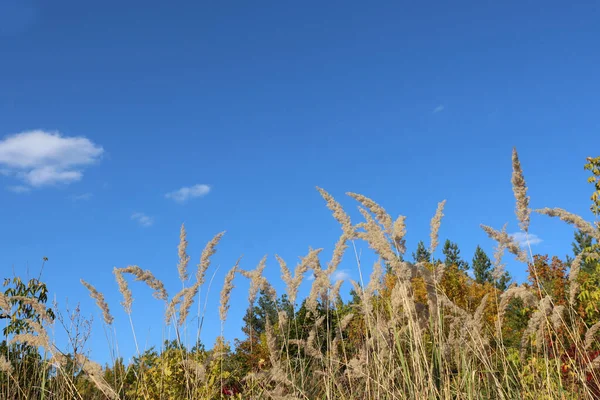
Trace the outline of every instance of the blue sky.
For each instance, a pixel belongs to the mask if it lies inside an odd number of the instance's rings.
[[[457,242],[468,261],[478,243],[492,256],[494,243],[478,228],[480,223],[517,232],[510,180],[512,147],[517,145],[534,207],[559,206],[591,218],[584,160],[600,151],[598,51],[600,8],[596,2],[475,2],[285,2],[177,2],[177,6],[155,1],[100,2],[0,0],[0,231],[2,276],[36,274],[45,255],[44,278],[60,304],[81,302],[84,313],[95,315],[92,356],[102,361],[107,347],[98,312],[79,279],[86,279],[104,293],[115,316],[121,354],[128,357],[134,349],[126,315],[122,312],[111,268],[136,264],[155,273],[173,294],[180,288],[176,269],[179,226],[186,222],[192,273],[205,243],[217,232],[227,230],[209,273],[216,271],[202,337],[209,348],[218,333],[218,293],[225,273],[243,254],[242,268],[253,269],[265,253],[269,256],[265,273],[282,293],[275,253],[292,265],[311,247],[323,247],[326,263],[340,231],[314,186],[323,187],[336,197],[358,222],[356,203],[343,194],[349,190],[371,196],[394,216],[407,215],[409,253],[420,239],[429,239],[429,222],[439,200],[448,199],[440,236]],[[141,284],[134,284],[133,318],[141,345],[160,343],[162,307]],[[533,251],[563,256],[569,253],[573,230],[552,219],[533,215],[531,231],[541,239]],[[239,335],[248,284],[238,277],[226,329],[229,340]],[[507,257],[508,269],[518,281],[525,277],[524,267]],[[341,267],[353,279],[359,278],[350,252]]]

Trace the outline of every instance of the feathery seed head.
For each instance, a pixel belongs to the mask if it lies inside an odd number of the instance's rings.
[[[103,317],[106,324],[111,325],[114,319],[111,315],[109,309],[108,305],[105,300],[103,294],[97,291],[96,288],[82,279],[79,281],[87,288],[90,293],[90,297],[96,300],[97,306],[101,309],[103,313]]]
[[[392,236],[394,242],[397,250],[399,254],[403,255],[406,251],[406,242],[405,238],[406,234],[406,216],[400,215],[395,221],[393,225]]]
[[[9,373],[12,371],[12,366],[10,362],[6,359],[4,355],[0,355],[0,372]]]
[[[596,230],[593,225],[586,221],[581,217],[577,215],[560,208],[544,208],[542,209],[536,209],[535,212],[552,217],[557,217],[565,222],[573,225],[583,232],[599,241],[600,241],[600,230]]]
[[[238,260],[234,266],[234,267],[229,270],[225,277],[224,284],[221,291],[220,298],[220,306],[219,311],[220,319],[223,323],[227,319],[227,315],[229,308],[229,304],[231,292],[234,287],[233,282],[240,260]]]
[[[11,309],[12,308],[8,298],[4,293],[0,292],[0,310],[5,310],[3,311],[9,312]]]
[[[196,275],[197,281],[200,286],[204,283],[206,271],[210,265],[210,259],[216,252],[216,247],[219,242],[225,233],[224,231],[214,236],[212,240],[208,242],[203,251],[201,255],[200,262],[197,267],[198,267]]]
[[[195,282],[193,285],[182,290],[183,294],[182,295],[182,300],[179,309],[179,314],[178,325],[182,326],[187,318],[191,305],[192,305],[197,294],[200,286],[198,282]]]
[[[320,193],[327,203],[328,208],[333,212],[333,216],[338,222],[341,226],[343,230],[347,235],[352,236],[353,232],[353,229],[350,218],[345,212],[340,204],[327,192],[324,189],[317,187],[317,189]]]
[[[113,273],[115,277],[118,284],[119,290],[123,297],[123,301],[121,303],[124,309],[127,314],[131,314],[131,310],[133,299],[132,294],[120,268],[113,267]]]
[[[527,253],[521,249],[517,242],[511,237],[506,233],[505,226],[502,231],[498,231],[490,227],[485,225],[481,225],[481,228],[487,233],[489,237],[495,240],[513,254],[517,257],[517,259],[523,262],[527,262]]]
[[[186,238],[187,234],[186,235],[185,225],[182,223],[180,231],[180,241],[178,247],[178,252],[179,260],[177,268],[178,268],[178,273],[181,281],[184,282],[188,279],[188,274],[187,269],[190,258],[186,251],[187,250],[188,242]]]
[[[386,212],[384,208],[377,203],[371,199],[363,195],[355,193],[349,192],[348,191],[347,195],[353,198],[359,202],[372,213],[374,214],[378,223],[381,224],[387,234],[392,235],[392,225],[393,225],[391,216]]]
[[[431,229],[430,237],[431,241],[430,249],[430,253],[432,257],[438,245],[439,229],[440,229],[442,217],[444,216],[443,211],[446,201],[445,199],[438,204],[436,212],[430,223]]]
[[[168,295],[166,291],[162,282],[156,278],[154,276],[151,271],[147,270],[142,270],[138,265],[134,265],[119,269],[122,273],[126,273],[134,275],[136,277],[135,281],[141,281],[154,290],[153,297],[162,300],[167,301]]]
[[[513,148],[512,157],[512,166],[513,170],[511,182],[516,202],[516,207],[515,212],[520,226],[523,231],[528,232],[530,221],[530,216],[531,210],[529,207],[529,201],[530,199],[527,195],[527,188],[523,173],[516,149],[517,148]]]

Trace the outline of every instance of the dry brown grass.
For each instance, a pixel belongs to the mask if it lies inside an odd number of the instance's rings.
[[[600,355],[584,365],[574,362],[596,346],[600,324],[582,325],[575,307],[580,288],[577,283],[583,253],[574,260],[569,275],[568,301],[560,305],[548,294],[525,285],[512,285],[505,292],[466,280],[465,289],[481,290],[478,295],[449,293],[443,283],[452,269],[439,262],[412,264],[401,258],[406,251],[406,217],[392,218],[381,205],[363,195],[348,193],[357,202],[364,220],[354,225],[340,204],[325,190],[317,188],[342,230],[326,267],[321,263],[322,249],[310,249],[292,272],[284,260],[276,256],[289,300],[295,305],[304,275],[311,270],[315,277],[304,305],[306,310],[301,319],[296,312],[291,319],[286,310],[278,309],[275,320],[266,317],[264,330],[251,350],[265,356],[254,370],[238,379],[246,391],[241,398],[304,399],[539,399],[594,399],[588,382],[599,379]],[[206,278],[206,274],[223,233],[219,233],[208,242],[202,253],[193,285],[185,286],[188,278],[187,232],[182,224],[179,237],[177,273],[183,288],[170,299],[164,286],[152,273],[137,266],[115,268],[114,272],[127,314],[131,314],[132,294],[123,275],[130,274],[154,290],[153,296],[166,302],[166,324],[172,324],[178,305],[180,311],[175,329],[186,324],[190,308]],[[225,346],[220,342],[211,356],[201,360],[180,349],[175,364],[183,371],[181,381],[188,398],[220,398],[221,392],[206,388],[221,389],[234,372],[224,372]],[[341,280],[332,284],[331,277],[341,263],[350,243],[355,250],[357,242],[364,242],[378,258],[367,282],[362,282],[361,261],[355,251],[361,282],[352,282],[358,298],[356,303],[339,302]],[[219,315],[222,336],[237,273],[250,280],[248,307],[253,305],[261,289],[276,300],[276,293],[264,274],[269,259],[265,256],[253,271],[240,268],[240,259],[226,274],[220,293]],[[513,174],[512,179],[516,213],[521,229],[527,233],[530,225],[529,199],[521,165],[515,149],[512,159]],[[497,242],[493,275],[498,280],[504,272],[503,255],[505,249],[527,263],[527,255],[505,231],[482,225],[483,230]],[[522,331],[516,332],[517,344],[513,349],[504,343],[507,313],[517,298],[530,316]],[[106,398],[121,399],[120,389],[107,380],[101,366],[81,357],[82,371]],[[42,324],[30,321],[33,333],[15,336],[12,340],[42,347],[52,354],[52,360],[65,360],[55,350]],[[159,364],[157,375],[150,379],[140,371],[135,372],[142,398],[154,398],[150,389],[157,382],[168,381],[175,372],[171,367]],[[598,239],[600,234],[582,218],[558,209],[537,210],[549,216],[556,216]],[[441,201],[431,221],[430,252],[437,250],[445,202]],[[102,311],[106,324],[114,321],[103,296],[90,284],[81,280]],[[568,377],[562,373],[560,361],[552,353],[566,354],[566,342],[575,344]],[[12,374],[12,364],[0,355],[0,372]],[[9,309],[11,298],[0,296],[0,308]]]

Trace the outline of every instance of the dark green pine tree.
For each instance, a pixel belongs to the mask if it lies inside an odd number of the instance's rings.
[[[579,255],[585,248],[591,247],[593,239],[590,235],[579,230],[576,230],[574,236],[575,242],[572,243],[573,252],[575,256]]]
[[[431,262],[431,255],[429,251],[425,246],[423,241],[419,241],[418,245],[417,246],[416,252],[413,252],[413,258],[416,263],[419,262]]]
[[[576,257],[583,251],[592,247],[593,241],[593,237],[579,230],[574,232],[574,240],[575,240],[572,244],[573,255]],[[586,259],[585,256],[580,266],[581,270],[587,273],[592,273],[595,269],[598,261],[590,259]],[[567,263],[571,264],[574,258],[567,256]]]
[[[492,268],[492,263],[490,259],[480,246],[478,245],[475,252],[472,262],[473,272],[475,277],[475,281],[480,284],[489,283],[493,283]]]
[[[460,251],[457,244],[452,242],[447,239],[444,244],[443,253],[445,257],[444,264],[447,266],[455,265],[461,271],[465,272],[470,268],[467,262],[463,260],[460,256]]]
[[[284,311],[288,314],[288,318],[293,317],[294,312],[294,308],[287,299],[287,295],[283,294],[279,299],[272,299],[270,295],[263,289],[260,289],[258,299],[255,305],[247,310],[245,315],[243,318],[244,325],[241,330],[248,336],[255,335],[259,335],[265,332],[266,328],[267,319],[269,319],[270,323],[275,324],[278,320],[278,310]]]
[[[503,292],[507,289],[509,284],[512,279],[512,278],[507,270],[503,274],[495,283],[496,288]]]

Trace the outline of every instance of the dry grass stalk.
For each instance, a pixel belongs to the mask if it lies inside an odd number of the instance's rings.
[[[535,306],[538,302],[537,296],[529,289],[523,286],[516,286],[516,285],[508,288],[505,292],[500,295],[500,302],[498,312],[499,317],[498,322],[501,324],[502,319],[507,308],[510,302],[514,298],[518,298],[522,300],[525,306]]]
[[[383,275],[383,271],[382,266],[380,260],[374,263],[372,271],[369,282],[366,289],[366,296],[371,297],[376,293],[380,291],[382,287],[381,283],[381,279]]]
[[[277,338],[272,325],[269,319],[267,317],[266,321],[265,332],[267,340],[267,345],[269,352],[270,361],[272,366],[278,366],[280,361],[280,352],[277,346]]]
[[[46,351],[51,352],[52,347],[46,330],[41,324],[33,320],[28,320],[27,323],[35,335],[31,333],[27,333],[17,334],[13,336],[9,343],[15,343],[19,342],[28,344],[34,347],[41,347]]]
[[[344,332],[351,321],[353,319],[354,315],[353,313],[350,313],[343,317],[339,324],[339,330],[342,332]]]
[[[553,308],[552,313],[551,319],[552,325],[555,331],[558,331],[564,324],[564,316],[566,311],[566,307],[562,305],[558,305]]]
[[[325,200],[329,209],[333,212],[333,216],[338,222],[341,226],[344,233],[349,234],[353,233],[353,229],[350,218],[345,212],[339,203],[327,192],[321,188],[317,187],[317,189]]]
[[[374,214],[377,221],[382,225],[384,229],[387,234],[392,235],[392,230],[393,224],[391,216],[386,212],[384,208],[377,203],[371,199],[363,195],[355,193],[349,192],[348,191],[347,195],[353,198],[359,202],[372,213]]]
[[[347,367],[346,372],[349,378],[355,378],[359,379],[364,378],[367,374],[366,369],[369,365],[367,355],[367,351],[364,346],[361,347],[357,356],[349,361]]]
[[[585,335],[585,341],[584,339],[585,349],[586,351],[591,349],[592,344],[595,342],[595,337],[599,330],[600,332],[600,322],[597,322],[589,328]]]
[[[304,275],[309,269],[314,268],[314,266],[318,261],[318,257],[322,249],[309,249],[309,253],[305,257],[301,258],[300,263],[296,266],[293,278],[290,271],[283,259],[278,256],[276,256],[282,271],[282,278],[286,285],[286,291],[291,304],[294,304],[297,297],[298,288],[302,282]]]
[[[119,395],[115,391],[106,381],[103,373],[102,368],[98,363],[94,362],[79,354],[78,361],[82,367],[83,371],[87,376],[88,379],[109,399],[114,400],[119,399]]]
[[[118,284],[119,290],[123,297],[123,301],[121,303],[126,313],[130,315],[132,311],[132,304],[133,300],[132,293],[120,269],[113,267],[113,273]]]
[[[311,286],[311,289],[308,297],[306,300],[306,305],[308,309],[314,313],[317,307],[318,299],[326,300],[327,296],[326,295],[331,287],[330,279],[329,275],[326,270],[322,270],[318,256],[312,266],[312,267],[315,278]]]
[[[433,257],[433,255],[439,243],[439,231],[441,224],[442,217],[444,216],[443,211],[446,201],[444,200],[440,202],[439,201],[436,212],[430,223],[430,238],[431,242],[430,247],[430,253]]]
[[[473,316],[473,327],[479,330],[481,330],[485,308],[487,304],[489,297],[490,293],[487,293],[482,299]]]
[[[193,285],[182,290],[181,295],[182,300],[179,309],[179,314],[178,325],[182,326],[187,318],[190,309],[198,292],[200,286],[199,282],[195,282]]]
[[[185,359],[181,361],[181,364],[186,373],[191,375],[193,374],[195,378],[200,382],[204,382],[206,378],[206,367],[202,364],[192,359]]]
[[[586,368],[585,372],[589,372],[588,373],[600,368],[600,355],[599,355],[590,362]]]
[[[43,321],[49,324],[52,324],[52,319],[48,313],[47,307],[43,303],[39,303],[37,299],[31,297],[21,296],[11,296],[6,298],[10,301],[17,301],[28,305],[40,315]]]
[[[225,233],[226,232],[220,232],[211,239],[207,244],[203,250],[201,256],[200,261],[197,267],[196,279],[199,286],[203,284],[205,280],[205,275],[207,270],[210,265],[210,259],[216,252],[216,247],[219,242]]]
[[[356,227],[365,231],[358,231],[356,234],[358,238],[366,241],[371,249],[375,251],[378,255],[386,261],[394,265],[398,262],[398,257],[391,247],[389,242],[385,234],[380,225],[376,223],[370,214],[363,208],[359,206],[359,210],[365,219],[365,222],[359,223]]]
[[[505,272],[505,265],[502,261],[506,247],[503,243],[497,242],[493,255],[494,259],[493,265],[492,276],[494,282],[498,282],[501,279]],[[506,232],[506,223],[503,227],[502,231]]]
[[[180,241],[178,247],[178,252],[179,260],[177,268],[180,280],[184,282],[188,280],[188,274],[187,270],[190,258],[186,251],[187,251],[188,242],[186,238],[187,236],[184,223],[183,225],[182,223],[180,231]]]
[[[576,297],[579,291],[579,283],[577,278],[579,274],[580,270],[581,264],[586,253],[582,252],[576,256],[571,265],[568,278],[569,282],[569,303],[573,306],[575,303]]]
[[[220,306],[219,311],[220,319],[223,323],[226,319],[229,308],[229,304],[231,292],[234,288],[233,281],[235,277],[235,273],[238,271],[239,259],[234,266],[228,272],[225,277],[224,283],[221,291],[220,298]]]
[[[437,321],[438,309],[438,302],[446,303],[446,306],[453,308],[458,308],[450,301],[443,295],[440,302],[438,299],[438,292],[437,285],[443,274],[443,270],[439,271],[437,268],[435,272],[430,271],[424,263],[417,263],[416,266],[420,275],[424,280],[429,310],[429,314],[437,316],[434,321]]]
[[[174,309],[177,304],[180,304],[178,324],[181,327],[187,318],[189,311],[200,288],[205,280],[205,275],[207,270],[210,265],[210,259],[216,252],[216,247],[219,242],[225,233],[224,231],[214,236],[207,244],[202,252],[196,275],[196,281],[192,286],[182,289],[171,301],[167,308],[167,321],[174,313]]]
[[[96,300],[97,306],[101,309],[103,314],[103,318],[106,324],[111,325],[114,319],[110,313],[109,307],[104,298],[103,294],[97,291],[96,288],[82,279],[79,281],[88,289],[90,293],[90,297]]]
[[[521,249],[517,242],[506,233],[505,229],[498,231],[490,227],[485,225],[481,225],[481,228],[487,233],[489,237],[495,240],[513,254],[517,257],[517,259],[523,262],[527,262],[527,253]]]
[[[552,312],[552,300],[550,296],[547,296],[539,301],[538,308],[532,315],[528,321],[528,325],[523,334],[521,341],[521,352],[523,355],[530,337],[535,334],[536,338],[536,347],[539,352],[544,344],[543,336],[544,338],[544,329],[548,316],[550,316]]]
[[[278,325],[280,329],[280,330],[284,331],[287,327],[287,325],[289,321],[288,313],[285,311],[278,311]]]
[[[165,322],[170,325],[171,320],[174,316],[176,307],[180,304],[182,300],[185,295],[188,288],[184,288],[176,294],[171,300],[168,305],[165,314]]]
[[[9,373],[12,371],[12,366],[10,362],[5,358],[5,356],[0,354],[0,372]]]
[[[57,353],[52,354],[52,356],[50,359],[50,363],[60,369],[65,368],[70,361],[71,359],[64,354],[59,352],[55,352]]]
[[[573,225],[581,231],[594,238],[600,241],[600,231],[596,230],[593,225],[592,225],[579,216],[571,213],[563,209],[559,208],[545,208],[541,209],[536,209],[535,212],[552,217],[557,217],[565,222]]]
[[[352,237],[346,234],[347,233],[342,233],[342,234],[336,243],[332,256],[331,260],[328,264],[327,271],[329,275],[333,274],[337,269],[343,258],[343,256],[348,247],[347,243]]]
[[[250,280],[250,285],[248,297],[249,307],[253,307],[254,304],[259,291],[260,290],[265,288],[267,283],[268,283],[266,279],[263,275],[263,272],[266,266],[266,260],[267,256],[265,255],[261,260],[258,265],[256,269],[252,271],[240,270],[239,271],[242,275]]]
[[[119,269],[123,274],[127,273],[135,276],[137,281],[141,281],[154,290],[153,297],[161,300],[168,301],[168,296],[167,291],[166,291],[162,282],[156,278],[154,276],[149,270],[142,270],[138,265],[134,265]]]
[[[399,216],[395,221],[393,225],[392,234],[392,238],[394,242],[396,249],[401,256],[406,252],[406,242],[405,238],[406,234],[406,216]]]
[[[530,199],[527,195],[527,188],[523,173],[516,149],[513,149],[512,156],[512,166],[513,170],[511,182],[516,202],[516,207],[515,212],[520,226],[523,231],[528,232],[530,221],[530,216],[531,210],[529,207],[529,201]]]
[[[0,310],[3,310],[8,313],[12,308],[11,303],[10,305],[9,299],[4,293],[0,292]]]
[[[312,329],[310,330],[309,335],[305,342],[303,347],[306,354],[310,356],[319,360],[323,360],[323,355],[320,350],[316,346],[316,340],[318,327],[322,325],[326,317],[322,316],[316,321]]]
[[[341,287],[344,281],[340,279],[334,283],[330,292],[329,297],[330,302],[335,303],[338,299],[340,295],[340,293]]]
[[[355,237],[355,231],[350,219],[341,206],[331,195],[324,190],[317,187],[322,197],[326,200],[328,208],[333,212],[333,216],[341,226],[342,230],[342,234],[336,243],[331,260],[328,265],[327,271],[330,276],[335,271],[341,262],[344,254],[347,249],[347,242]]]

